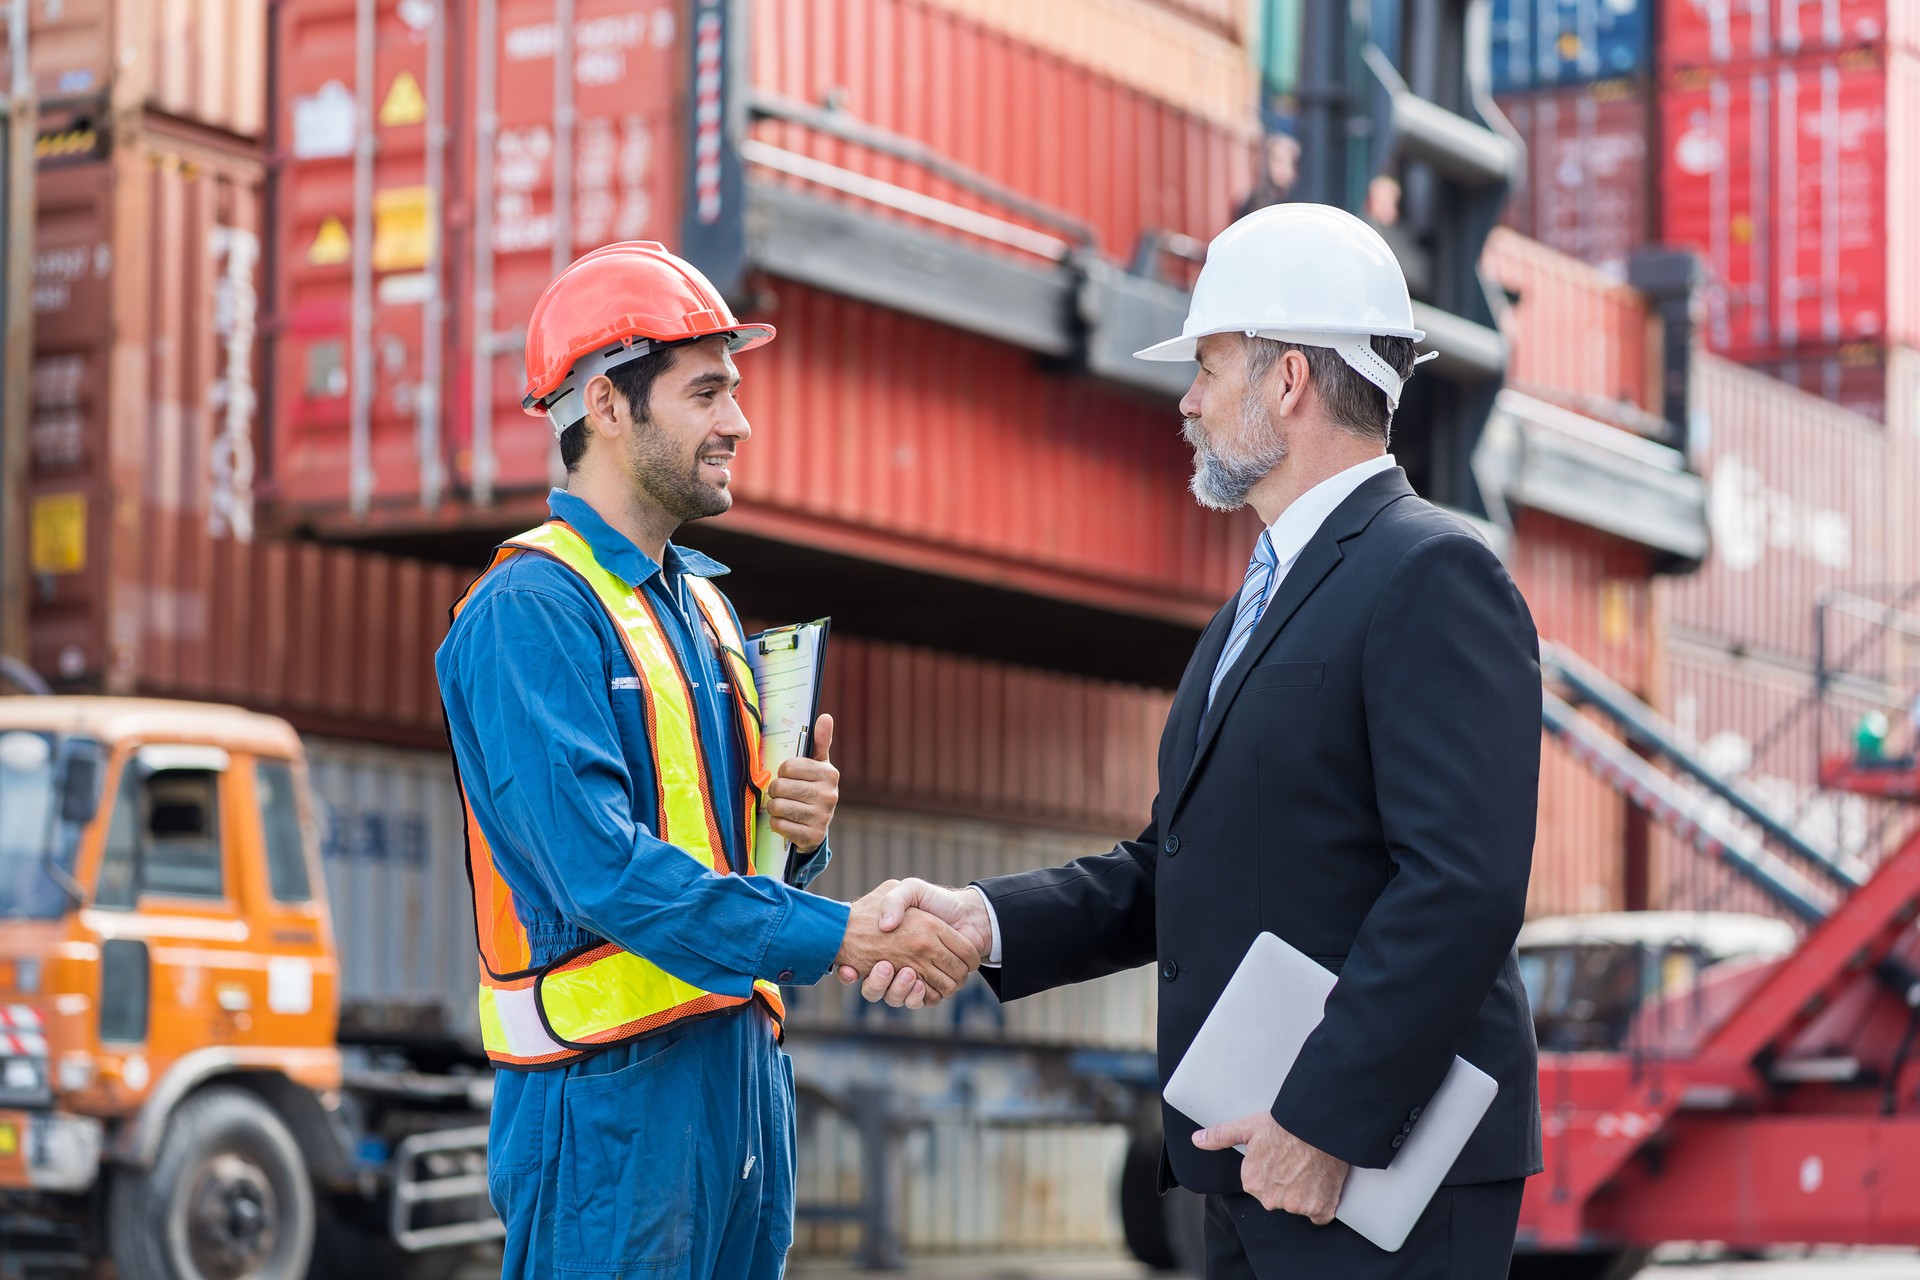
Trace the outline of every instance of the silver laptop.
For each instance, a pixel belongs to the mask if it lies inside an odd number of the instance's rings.
[[[1270,932],[1257,937],[1164,1089],[1164,1099],[1175,1109],[1205,1127],[1269,1111],[1306,1039],[1323,1017],[1325,1001],[1337,982],[1334,974]],[[1335,1217],[1363,1237],[1388,1252],[1400,1248],[1495,1097],[1498,1084],[1486,1073],[1457,1057],[1441,1085],[1387,1169],[1351,1168]]]

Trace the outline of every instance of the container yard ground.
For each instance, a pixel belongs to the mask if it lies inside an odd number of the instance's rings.
[[[927,1280],[1133,1280],[1168,1275],[1115,1255],[999,1254],[917,1260],[904,1271],[859,1272],[840,1260],[795,1259],[788,1271],[793,1280],[877,1280],[881,1277],[912,1277]],[[1729,1260],[1710,1257],[1685,1246],[1671,1248],[1641,1274],[1643,1280],[1913,1280],[1920,1275],[1920,1255],[1910,1250],[1874,1249],[1821,1251],[1800,1257],[1781,1256],[1760,1260]],[[490,1280],[497,1273],[486,1259],[463,1271],[457,1280]]]

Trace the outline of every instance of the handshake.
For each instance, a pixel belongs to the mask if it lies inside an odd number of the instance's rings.
[[[838,976],[843,985],[859,984],[866,1000],[907,1008],[931,1007],[960,988],[990,951],[992,926],[983,897],[972,888],[949,889],[911,878],[885,882],[855,903],[836,963]]]

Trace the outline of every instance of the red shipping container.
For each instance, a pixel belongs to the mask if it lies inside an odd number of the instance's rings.
[[[1763,372],[1801,390],[1864,417],[1883,422],[1885,418],[1888,374],[1884,350],[1876,344],[1857,344],[1835,351],[1807,350],[1792,357],[1756,366]]]
[[[1889,342],[1898,345],[1920,349],[1920,54],[1898,50],[1889,58],[1888,146],[1888,208]]]
[[[1606,419],[1611,406],[1625,406],[1628,418],[1640,420],[1656,406],[1652,321],[1644,295],[1584,264],[1506,229],[1495,229],[1483,256],[1482,269],[1498,286],[1518,296],[1505,325],[1511,345],[1506,382],[1528,394]]]
[[[1887,177],[1888,81],[1885,67],[1869,57],[1845,63],[1809,60],[1737,71],[1692,73],[1664,96],[1663,240],[1700,250],[1712,271],[1705,336],[1711,349],[1746,361],[1785,357],[1799,348],[1881,339],[1887,330]]]
[[[1646,692],[1654,679],[1652,588],[1645,551],[1617,539],[1537,512],[1521,512],[1514,533],[1509,565],[1542,637],[1570,648],[1626,688]],[[1554,737],[1543,737],[1540,807],[1528,907],[1530,916],[1621,909],[1628,905],[1626,849],[1630,818],[1624,800]]]
[[[1500,107],[1522,136],[1527,148],[1526,182],[1509,196],[1502,220],[1517,231],[1595,267],[1614,279],[1625,280],[1628,257],[1650,240],[1650,136],[1653,113],[1649,91],[1641,86],[1619,80],[1501,100]]]
[[[1904,21],[1896,12],[1910,0],[1665,0],[1661,7],[1661,57],[1664,71],[1734,66],[1783,58],[1875,47],[1888,38],[1890,24]]]
[[[493,0],[453,8],[448,28],[433,26],[430,9],[382,1],[370,45],[362,47],[351,0],[289,0],[279,10],[276,52],[285,161],[280,173],[271,490],[288,525],[309,522],[332,531],[416,531],[465,524],[499,530],[538,510],[558,458],[545,426],[520,411],[522,325],[544,283],[577,253],[616,237],[677,238],[684,165],[685,34],[667,0],[637,13],[626,0],[577,0],[569,141],[556,102],[553,0]],[[865,0],[855,5],[752,5],[755,81],[789,98],[840,101],[852,117],[926,142],[941,154],[1098,227],[1104,245],[1128,253],[1140,232],[1158,227],[1204,237],[1225,224],[1251,176],[1246,135],[1199,118],[922,0]],[[842,440],[868,426],[811,411],[827,403],[848,359],[835,332],[813,332],[787,403],[809,409],[793,419],[769,418],[800,450],[799,474],[831,473],[801,505],[842,525],[893,536],[930,524],[961,529],[955,541],[984,546],[1004,533],[991,525],[990,504],[957,507],[947,498],[913,511],[860,480],[867,454],[842,455]],[[1148,451],[1134,431],[1162,434],[1169,406],[1094,388],[1064,395],[1070,417],[1055,429],[1102,439],[1119,426],[1121,457],[1151,454],[1152,479],[1176,478],[1184,468],[1176,440]],[[924,171],[780,121],[762,121],[758,135],[793,150],[963,204],[975,199]],[[1111,594],[1135,569],[1091,533],[1077,546],[1062,531],[1019,545],[1019,557],[1057,572],[1115,574],[1099,587]],[[1003,414],[902,389],[904,420],[928,423],[943,458],[990,433],[966,417]],[[1040,374],[1025,352],[981,343],[981,364],[1049,401],[1078,383]],[[1215,599],[1212,562],[1182,562],[1162,580]],[[909,321],[870,309],[822,314],[878,333],[909,331]],[[975,345],[956,332],[912,324],[926,354]],[[361,118],[372,119],[372,159],[355,175]],[[476,509],[463,495],[489,479],[498,505]],[[447,146],[429,146],[429,122],[441,110]],[[792,327],[771,351],[797,350]]]
[[[264,132],[266,84],[263,57],[268,5],[261,0],[30,0],[28,46],[35,93],[42,102],[100,98],[118,113],[154,110],[251,139]],[[0,23],[0,66],[5,66],[7,25]]]
[[[1699,572],[1661,582],[1664,609],[1673,633],[1680,638],[1738,650],[1806,670],[1814,662],[1816,601],[1823,589],[1875,587],[1898,580],[1903,572],[1899,525],[1920,487],[1911,450],[1897,449],[1887,428],[1750,370],[1704,355],[1696,358],[1693,387],[1697,459],[1708,480],[1713,549]]]

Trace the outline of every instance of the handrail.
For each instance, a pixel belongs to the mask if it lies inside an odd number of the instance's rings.
[[[1020,216],[1053,228],[1083,249],[1098,248],[1097,236],[1091,225],[1034,200],[1005,185],[945,158],[926,144],[854,118],[841,111],[822,108],[777,94],[757,90],[749,97],[748,110],[756,117],[788,121],[851,142],[892,158],[920,166],[934,176],[997,203]]]
[[[1542,672],[1564,684],[1579,700],[1596,708],[1617,723],[1630,740],[1655,752],[1760,827],[1771,838],[1839,888],[1848,891],[1858,888],[1864,879],[1827,852],[1814,846],[1742,789],[1710,770],[1680,738],[1676,729],[1636,697],[1562,646],[1544,642],[1541,647]]]

